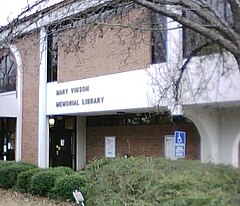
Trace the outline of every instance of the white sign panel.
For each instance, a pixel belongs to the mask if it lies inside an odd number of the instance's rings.
[[[165,135],[165,158],[168,159],[175,159],[175,156],[174,145],[175,147],[174,142],[174,135]]]
[[[80,80],[73,81],[62,83],[49,83],[47,86],[47,114],[49,115],[66,114],[83,113],[103,111],[110,111],[125,109],[142,108],[146,108],[150,106],[149,101],[150,88],[148,83],[148,73],[144,70],[139,70],[135,71],[127,72],[122,73],[91,78]]]
[[[115,154],[116,152],[115,153],[116,147],[116,137],[105,137],[105,157],[109,158],[113,158],[117,155]]]

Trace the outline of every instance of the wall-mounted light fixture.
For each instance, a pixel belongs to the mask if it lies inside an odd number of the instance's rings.
[[[54,127],[55,121],[56,120],[52,117],[49,117],[49,125],[50,127]]]
[[[174,116],[183,116],[183,106],[178,104],[176,105],[175,106],[171,108],[171,114]]]

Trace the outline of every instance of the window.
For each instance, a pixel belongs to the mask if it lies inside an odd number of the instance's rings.
[[[185,27],[183,27],[183,57],[186,57],[191,54],[191,52],[203,45],[207,42],[207,39],[205,37],[190,29]],[[196,23],[207,24],[206,22],[202,22],[204,21],[191,12],[183,12],[183,16],[187,18],[195,21]],[[201,52],[196,55],[204,55],[212,53],[211,51],[207,51],[208,49],[209,48],[204,48],[202,52]]]
[[[172,116],[167,112],[162,114],[156,113],[136,113],[129,114],[131,113],[125,113],[117,115],[109,115],[95,116],[91,116],[87,117],[87,126],[114,126],[133,125],[139,125],[160,124],[169,124],[176,123],[174,124],[181,123],[189,123],[188,119],[185,118],[181,116]]]
[[[210,41],[203,36],[192,30],[185,27],[183,27],[183,56],[186,57],[193,51],[199,47]],[[225,0],[224,1],[214,0],[210,0],[209,3],[213,5],[215,9],[222,18],[227,21],[229,20],[230,22],[231,18],[228,15],[227,9],[227,5]],[[212,42],[211,42],[198,53],[197,55],[206,55],[219,52],[220,51],[220,47],[216,44]],[[190,11],[183,11],[183,16],[187,18],[203,25],[209,26],[209,22],[207,22],[204,20],[200,18],[192,12]]]
[[[167,58],[167,49],[166,45],[167,39],[166,21],[166,17],[163,16],[159,14],[152,12],[151,18],[152,24],[152,63],[159,63],[166,62]]]
[[[57,76],[58,58],[58,37],[57,33],[52,30],[50,30],[48,34],[48,41],[47,46],[48,44],[47,59],[47,82],[50,82],[57,81]]]
[[[16,68],[17,68],[14,58],[10,52],[11,51],[3,51],[1,56],[0,57],[0,93],[3,93],[16,90]]]

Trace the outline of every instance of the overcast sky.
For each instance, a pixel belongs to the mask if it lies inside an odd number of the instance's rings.
[[[29,2],[30,6],[32,4],[37,1],[35,0],[0,0],[1,5],[0,8],[0,26],[6,25],[9,21],[10,20],[17,17],[21,12],[25,8],[26,8]],[[62,1],[63,0],[48,0],[48,2],[47,6],[49,6],[55,3]]]

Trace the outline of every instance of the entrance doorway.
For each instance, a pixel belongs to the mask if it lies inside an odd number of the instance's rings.
[[[50,152],[49,150],[50,155],[50,159],[49,164],[50,162],[50,167],[63,166],[69,167],[73,169],[76,169],[76,118],[74,117],[70,117],[56,116],[58,117],[54,117],[55,123],[54,125],[50,127],[49,132],[50,130],[49,138],[50,136]]]

